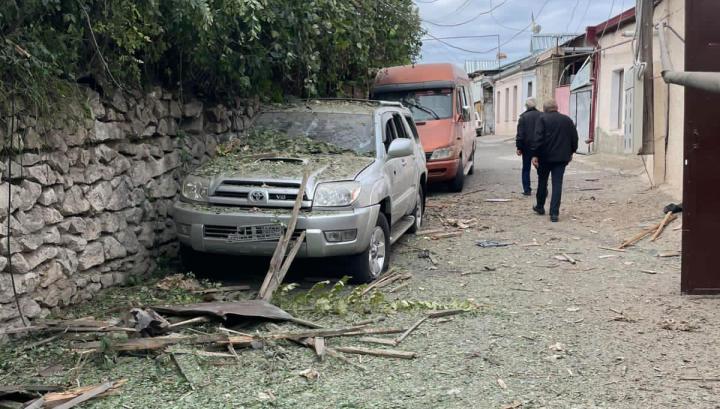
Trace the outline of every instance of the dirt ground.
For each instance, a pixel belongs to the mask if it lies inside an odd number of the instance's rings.
[[[29,350],[17,343],[0,349],[0,385],[28,381],[43,383],[79,382],[84,385],[107,379],[129,379],[120,394],[88,403],[87,408],[569,408],[720,408],[720,356],[718,348],[720,298],[680,296],[680,257],[658,257],[659,253],[680,252],[681,219],[674,222],[655,243],[644,241],[622,253],[599,248],[612,247],[662,218],[662,207],[673,200],[648,187],[639,159],[599,156],[577,157],[567,170],[561,221],[554,224],[530,211],[534,200],[520,195],[520,163],[508,138],[488,136],[479,139],[476,174],[469,178],[464,194],[451,194],[438,189],[429,198],[425,230],[442,228],[454,231],[453,222],[470,226],[458,237],[433,240],[423,236],[406,236],[394,248],[393,265],[414,275],[408,285],[393,293],[386,291],[387,300],[417,300],[450,303],[468,299],[480,308],[447,321],[427,320],[397,348],[418,353],[417,359],[409,360],[364,357],[352,358],[369,369],[365,372],[331,358],[319,363],[311,351],[285,342],[258,350],[239,350],[239,360],[198,358],[191,363],[194,390],[165,356],[120,356],[113,362],[94,360],[71,372],[78,362],[63,342]],[[369,318],[354,313],[343,316],[308,312],[306,317],[328,326],[339,326]],[[413,310],[388,314],[383,326],[410,325],[425,313]],[[133,288],[116,290],[104,306],[115,305],[138,293]],[[477,240],[490,240],[511,245],[498,248],[477,247]],[[315,380],[306,380],[299,372],[313,367],[321,375]],[[362,345],[352,339],[330,339],[329,345]],[[306,268],[294,273],[293,281],[317,273]],[[563,253],[574,258],[576,265],[555,258]],[[74,314],[81,317],[90,308],[100,315],[98,308],[85,306]],[[436,265],[429,258],[418,256],[428,249]],[[486,199],[511,199],[506,202],[487,202]],[[247,282],[244,276],[233,280]]]

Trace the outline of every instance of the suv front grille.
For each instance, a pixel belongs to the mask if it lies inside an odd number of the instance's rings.
[[[208,225],[204,225],[204,231],[203,235],[205,238],[218,239],[228,239],[229,235],[236,233],[239,229],[235,226]],[[304,230],[296,229],[292,235],[292,239],[297,239]],[[278,241],[274,239],[270,240],[263,240],[259,240],[260,241]]]
[[[210,203],[227,206],[250,208],[292,208],[297,198],[300,183],[289,181],[260,181],[252,180],[248,181],[244,180],[223,180],[209,198]],[[302,208],[309,208],[311,205],[307,194],[303,194],[303,199]]]

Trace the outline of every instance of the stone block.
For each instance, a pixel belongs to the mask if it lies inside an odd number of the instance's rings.
[[[99,241],[95,241],[88,244],[87,245],[84,251],[81,252],[78,257],[78,269],[81,271],[89,270],[88,269],[101,264],[105,261],[103,244]]]
[[[65,196],[60,209],[61,213],[66,216],[77,215],[87,212],[91,207],[89,202],[86,198],[79,186],[73,186],[65,192]]]

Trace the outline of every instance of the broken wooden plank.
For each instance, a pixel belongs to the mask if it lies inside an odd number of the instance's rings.
[[[434,228],[436,229],[431,229],[419,231],[415,234],[418,236],[427,236],[435,234],[442,233],[446,232],[446,229],[442,228]]]
[[[306,327],[319,329],[324,327],[321,325],[311,321],[295,317],[293,317],[290,321],[292,322]]]
[[[303,173],[303,177],[297,193],[291,214],[285,233],[278,242],[270,263],[268,271],[256,298],[266,300],[269,286],[277,273],[281,268],[287,252],[287,248],[294,232],[304,196],[305,190],[310,174],[310,170],[306,167]]]
[[[294,243],[290,251],[285,258],[281,266],[272,276],[269,283],[262,294],[259,294],[259,298],[265,301],[270,301],[274,293],[283,281],[293,261],[300,249],[305,239],[306,232],[302,231]]]
[[[115,351],[122,352],[155,350],[162,349],[177,344],[223,344],[232,343],[233,345],[250,346],[255,337],[242,336],[241,335],[229,337],[221,335],[204,335],[202,336],[172,336],[149,338],[137,338],[131,339],[121,342],[112,343],[109,348]],[[98,341],[92,342],[73,344],[73,351],[82,353],[99,352],[104,346]]]
[[[362,335],[395,334],[404,332],[407,329],[399,328],[378,328],[356,327],[346,327],[348,328],[326,329],[319,329],[302,331],[262,334],[258,335],[258,338],[263,339],[281,339],[327,337],[353,336]]]
[[[416,352],[394,350],[376,349],[372,349],[357,347],[337,347],[334,349],[338,352],[353,354],[368,355],[373,356],[394,358],[407,359],[412,359],[418,356]]]
[[[227,286],[211,288],[191,291],[195,294],[211,294],[218,293],[231,292],[246,291],[252,288],[248,285],[237,285],[233,286]]]
[[[491,199],[487,199],[483,200],[486,202],[493,203],[502,203],[511,202],[512,200],[513,199],[497,198],[489,198]]]
[[[652,242],[656,241],[662,233],[667,225],[672,221],[670,219],[673,215],[673,211],[668,211],[665,216],[651,238]]]
[[[577,264],[577,260],[576,260],[572,257],[566,253],[562,253],[562,256],[566,258],[568,262],[570,262],[572,264]]]
[[[325,346],[325,353],[329,356],[342,361],[351,365],[363,371],[367,371],[367,368],[347,358],[341,354],[336,351],[332,348]],[[315,338],[306,338],[298,339],[290,338],[289,340],[298,344],[314,350],[315,348]],[[275,331],[279,331],[281,328],[274,324],[269,324],[268,327]]]
[[[115,382],[107,382],[103,384],[80,387],[61,392],[52,392],[48,393],[43,396],[44,403],[43,407],[59,409],[66,408],[71,408],[92,398],[109,396],[118,393],[118,389],[126,383],[126,378]],[[83,400],[79,400],[82,396]]]
[[[463,233],[462,229],[459,231],[455,231],[443,233],[435,234],[431,236],[430,237],[431,240],[436,240],[455,237],[461,236]]]
[[[408,336],[416,329],[426,320],[430,317],[424,316],[416,322],[396,339],[395,341],[398,346],[407,336]]]
[[[201,317],[196,317],[191,319],[182,321],[175,323],[170,324],[166,329],[167,330],[177,329],[178,328],[190,325],[202,323],[206,323],[211,321],[211,319],[205,316],[199,316]]]
[[[450,316],[455,315],[462,314],[467,312],[466,310],[458,309],[455,309],[451,310],[445,310],[435,311],[428,313],[428,318],[438,318]]]
[[[621,252],[626,252],[626,250],[625,249],[608,247],[600,246],[597,248],[610,251]]]
[[[662,252],[658,254],[658,257],[663,258],[680,257],[681,255],[681,253],[680,252],[672,251],[670,252]]]
[[[396,340],[394,339],[379,338],[373,337],[363,337],[358,340],[358,341],[363,342],[383,345],[390,346],[397,346]]]
[[[324,337],[315,337],[313,341],[314,341],[313,344],[316,355],[318,356],[320,360],[323,360],[326,352],[325,340]]]

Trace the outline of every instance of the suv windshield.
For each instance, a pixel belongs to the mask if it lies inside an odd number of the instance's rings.
[[[259,114],[254,125],[255,129],[281,132],[291,138],[301,136],[332,145],[344,150],[352,151],[360,155],[371,156],[375,155],[375,142],[373,128],[373,117],[369,114],[320,112],[270,111]]]
[[[412,113],[414,121],[423,121],[452,118],[452,89],[428,89],[426,90],[415,90],[396,92],[388,92],[375,94],[374,98],[380,100],[397,101],[408,107]]]

